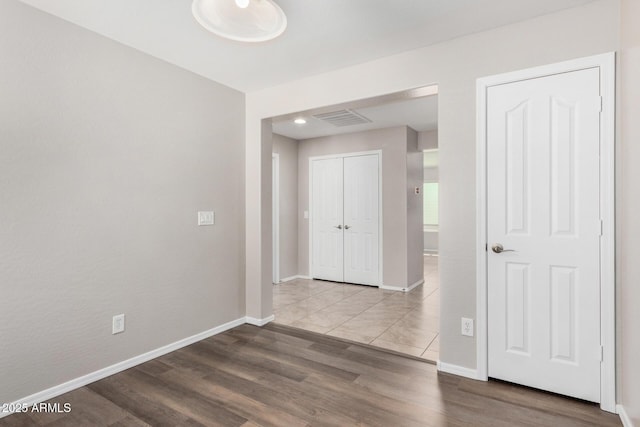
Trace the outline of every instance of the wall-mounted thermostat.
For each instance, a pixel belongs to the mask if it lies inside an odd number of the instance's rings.
[[[199,211],[198,214],[198,224],[199,226],[210,225],[214,225],[215,221],[215,215],[213,211]]]

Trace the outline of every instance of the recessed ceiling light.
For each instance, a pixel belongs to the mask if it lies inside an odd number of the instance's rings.
[[[300,125],[305,124],[308,122],[303,118],[296,118],[294,121],[295,124],[299,124]]]
[[[272,0],[194,0],[192,4],[192,12],[197,22],[206,29],[215,34],[228,39],[245,42],[260,42],[270,40],[282,34],[286,28],[287,24],[286,16],[280,7]]]

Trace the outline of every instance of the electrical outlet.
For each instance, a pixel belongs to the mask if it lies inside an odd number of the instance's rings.
[[[125,331],[125,316],[124,314],[121,314],[113,316],[112,325],[112,334],[116,334],[121,333]]]
[[[461,321],[461,334],[464,336],[470,336],[470,337],[474,336],[474,323],[473,319],[467,318],[462,318]]]

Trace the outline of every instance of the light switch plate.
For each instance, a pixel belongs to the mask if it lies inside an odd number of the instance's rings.
[[[124,314],[121,314],[113,316],[112,323],[112,334],[116,334],[124,332],[125,328],[125,316]]]
[[[215,213],[212,211],[199,211],[198,214],[198,224],[199,226],[210,225],[214,225],[215,223]]]

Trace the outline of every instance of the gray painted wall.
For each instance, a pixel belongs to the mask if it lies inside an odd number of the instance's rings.
[[[428,231],[424,231],[423,234],[424,245],[423,246],[424,252],[434,253],[438,253],[438,243],[439,231],[430,230]],[[438,167],[430,167],[428,168],[424,168],[423,173],[424,174],[423,179],[425,183],[430,183],[439,182],[438,173]]]
[[[438,172],[438,168],[436,167],[430,167],[428,168],[424,168],[423,175],[424,173],[424,181],[425,183],[429,182],[431,183],[435,182],[439,182]]]
[[[0,402],[9,402],[245,316],[244,273],[244,95],[19,3],[6,0],[0,2],[0,282]],[[216,226],[197,228],[197,210],[216,210]],[[112,315],[126,313],[126,333],[111,335]]]
[[[640,177],[640,171],[637,166],[640,159],[640,63],[640,0],[622,0],[622,48],[619,57],[619,92],[620,96],[619,109],[619,138],[617,146],[617,246],[618,335],[618,346],[620,365],[618,371],[620,393],[618,397],[634,426],[640,426],[640,366],[637,361],[640,350],[640,334],[637,329],[640,324],[640,265],[638,261],[640,254],[640,225],[637,214],[640,210],[640,193],[637,188]]]
[[[437,129],[433,131],[418,132],[418,145],[420,150],[432,150],[438,148],[438,136]],[[423,231],[423,248],[424,252],[434,253],[438,252],[439,231]],[[423,179],[425,183],[435,183],[439,182],[438,169],[437,167],[425,167],[423,173]]]
[[[407,176],[407,127],[394,127],[384,129],[303,140],[299,142],[298,157],[299,184],[298,189],[299,213],[301,218],[305,210],[309,210],[309,157],[376,150],[382,150],[383,240],[383,283],[388,286],[403,287],[414,282],[409,281],[407,256],[408,246],[407,195],[408,191]],[[309,275],[309,219],[300,219],[298,228],[299,270],[301,275]],[[420,273],[424,264],[420,263]],[[411,277],[415,276],[416,272],[411,272]],[[420,174],[423,169],[420,164]]]
[[[438,142],[440,158],[440,252],[439,263],[441,290],[441,362],[474,369],[476,365],[476,339],[460,335],[460,317],[475,317],[476,299],[476,243],[475,208],[476,187],[475,166],[476,78],[616,50],[619,45],[620,4],[618,0],[598,0],[585,5],[514,24],[318,75],[247,94],[247,152],[261,149],[261,145],[270,145],[268,139],[263,140],[260,133],[261,119],[379,95],[437,83],[439,88],[438,101]],[[270,210],[270,205],[260,202],[260,190],[264,182],[270,182],[270,175],[260,168],[260,159],[247,156],[247,188],[256,188],[254,197],[247,198],[247,229],[254,228]],[[261,300],[248,307],[252,316],[263,317],[271,314],[271,290],[266,282],[252,281],[247,283],[248,291]],[[248,255],[246,272],[256,278],[265,269],[253,258]],[[261,244],[262,236],[247,234],[247,247]]]
[[[418,132],[418,147],[421,151],[433,149],[438,149],[438,130],[433,130],[431,131],[426,131]]]
[[[424,271],[423,248],[424,244],[423,227],[423,200],[422,196],[423,178],[423,152],[418,147],[418,133],[411,128],[407,128],[407,167],[406,171],[407,177],[406,191],[407,197],[407,206],[405,211],[407,216],[407,280],[407,284],[410,285],[422,280],[424,276]],[[420,189],[420,193],[416,195],[415,190],[416,187]]]
[[[273,134],[273,152],[279,154],[280,178],[279,182],[280,198],[279,202],[280,232],[280,280],[298,275],[298,224],[299,218],[298,211],[298,141],[278,134]],[[304,220],[300,214],[300,221]]]
[[[439,233],[436,231],[423,231],[423,251],[426,253],[438,253],[438,241]]]

